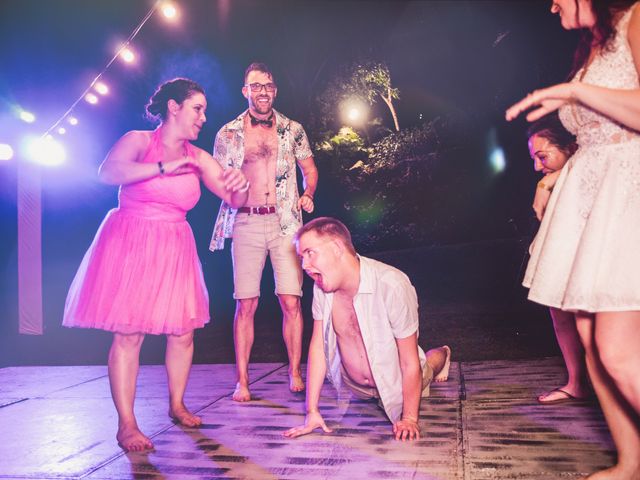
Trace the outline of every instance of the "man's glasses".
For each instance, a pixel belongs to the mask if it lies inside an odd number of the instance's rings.
[[[268,92],[274,92],[277,88],[275,84],[273,83],[262,84],[257,82],[245,85],[246,86],[250,88],[252,92],[257,93],[257,92],[261,92],[263,88]]]

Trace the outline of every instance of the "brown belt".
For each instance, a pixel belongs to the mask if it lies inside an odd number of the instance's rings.
[[[237,213],[246,213],[251,214],[264,215],[276,213],[276,206],[261,206],[259,207],[241,207],[237,209]]]

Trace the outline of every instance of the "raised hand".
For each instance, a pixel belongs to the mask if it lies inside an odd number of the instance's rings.
[[[556,110],[564,104],[575,99],[575,89],[577,84],[573,83],[562,83],[546,88],[534,91],[518,102],[506,110],[505,117],[508,122],[516,118],[522,113],[534,107],[539,107],[527,114],[526,119],[529,121],[534,121],[551,112]]]

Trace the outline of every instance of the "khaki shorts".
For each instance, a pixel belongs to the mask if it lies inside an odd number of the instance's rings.
[[[344,384],[357,398],[364,399],[380,399],[379,393],[376,387],[368,387],[360,385],[354,382],[345,371],[344,367],[341,366],[342,379]],[[430,396],[430,384],[432,383],[434,376],[434,371],[426,361],[424,367],[422,370],[423,379],[422,384],[423,387],[421,395],[422,399]]]
[[[234,299],[243,299],[259,297],[261,280],[267,254],[270,258],[275,280],[275,293],[279,295],[284,294],[301,296],[303,276],[300,262],[297,256],[293,242],[293,235],[282,236],[278,215],[276,213],[263,215],[244,213],[238,213],[235,218],[232,237],[232,251],[234,282]]]

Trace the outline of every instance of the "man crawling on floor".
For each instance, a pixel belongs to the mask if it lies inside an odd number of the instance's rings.
[[[307,366],[306,416],[304,425],[288,429],[284,434],[291,439],[311,432],[318,427],[328,433],[332,431],[326,425],[318,407],[321,389],[326,375],[338,391],[343,384],[358,398],[376,399],[393,424],[393,434],[397,440],[412,440],[421,438],[418,418],[421,398],[429,395],[431,381],[441,382],[447,380],[450,365],[451,351],[447,345],[430,350],[425,354],[418,344],[418,305],[416,292],[408,278],[402,271],[381,262],[358,255],[353,246],[350,233],[344,224],[334,218],[322,217],[313,220],[302,227],[295,236],[296,250],[302,261],[302,267],[315,282],[312,312],[314,321]]]

